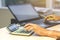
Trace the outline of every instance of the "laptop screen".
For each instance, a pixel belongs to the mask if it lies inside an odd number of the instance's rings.
[[[31,19],[39,18],[39,16],[37,12],[36,12],[32,6],[33,5],[27,4],[23,4],[21,5],[8,5],[8,7],[13,14],[16,18],[18,21],[30,20]]]

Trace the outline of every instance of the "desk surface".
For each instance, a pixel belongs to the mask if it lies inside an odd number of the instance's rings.
[[[56,39],[48,37],[43,37],[39,36],[41,37],[37,36],[22,36],[10,35],[7,29],[6,30],[6,26],[5,28],[1,28],[0,31],[0,40],[56,40]]]
[[[0,31],[0,40],[56,40],[56,39],[48,37],[35,36],[22,36],[10,35],[9,32],[6,27],[5,28],[1,28]],[[60,31],[60,24],[49,28],[46,29],[50,30],[53,30]]]

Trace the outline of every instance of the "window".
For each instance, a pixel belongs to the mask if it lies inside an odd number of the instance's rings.
[[[26,0],[5,0],[5,4],[7,5],[11,4],[9,5],[16,4],[21,4],[26,2]]]
[[[2,7],[6,7],[6,5],[13,4],[20,4],[25,2],[27,0],[0,0],[0,9]]]
[[[43,7],[53,9],[60,9],[60,0],[0,0],[0,9],[2,7],[6,7],[6,5],[11,4],[21,4],[24,3],[22,4],[29,3],[30,3],[35,6],[39,7]]]
[[[56,9],[60,9],[60,0],[54,0],[53,4],[53,8]]]
[[[46,7],[46,0],[27,0],[28,3],[30,3],[35,6],[40,7]]]
[[[0,0],[0,8],[5,6],[5,0]]]
[[[0,1],[0,9],[2,7],[2,3],[1,0]]]
[[[46,7],[46,0],[0,0],[0,7],[5,7],[6,5],[13,4],[17,4],[26,3],[30,3],[35,6],[44,7]]]

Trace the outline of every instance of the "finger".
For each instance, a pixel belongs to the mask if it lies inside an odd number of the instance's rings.
[[[27,28],[32,25],[27,25],[25,26],[23,27],[25,28]]]
[[[29,23],[24,26],[25,28],[32,25],[32,23]]]
[[[24,29],[28,29],[32,27],[30,26],[29,26]]]
[[[29,31],[33,28],[31,26],[27,26],[29,27],[25,28],[28,32]]]

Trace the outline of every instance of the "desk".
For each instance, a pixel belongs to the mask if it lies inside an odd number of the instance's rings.
[[[5,28],[1,28],[0,31],[0,40],[56,40],[56,39],[48,37],[44,37],[36,36],[22,36],[10,35],[7,29],[6,30],[6,26]]]

